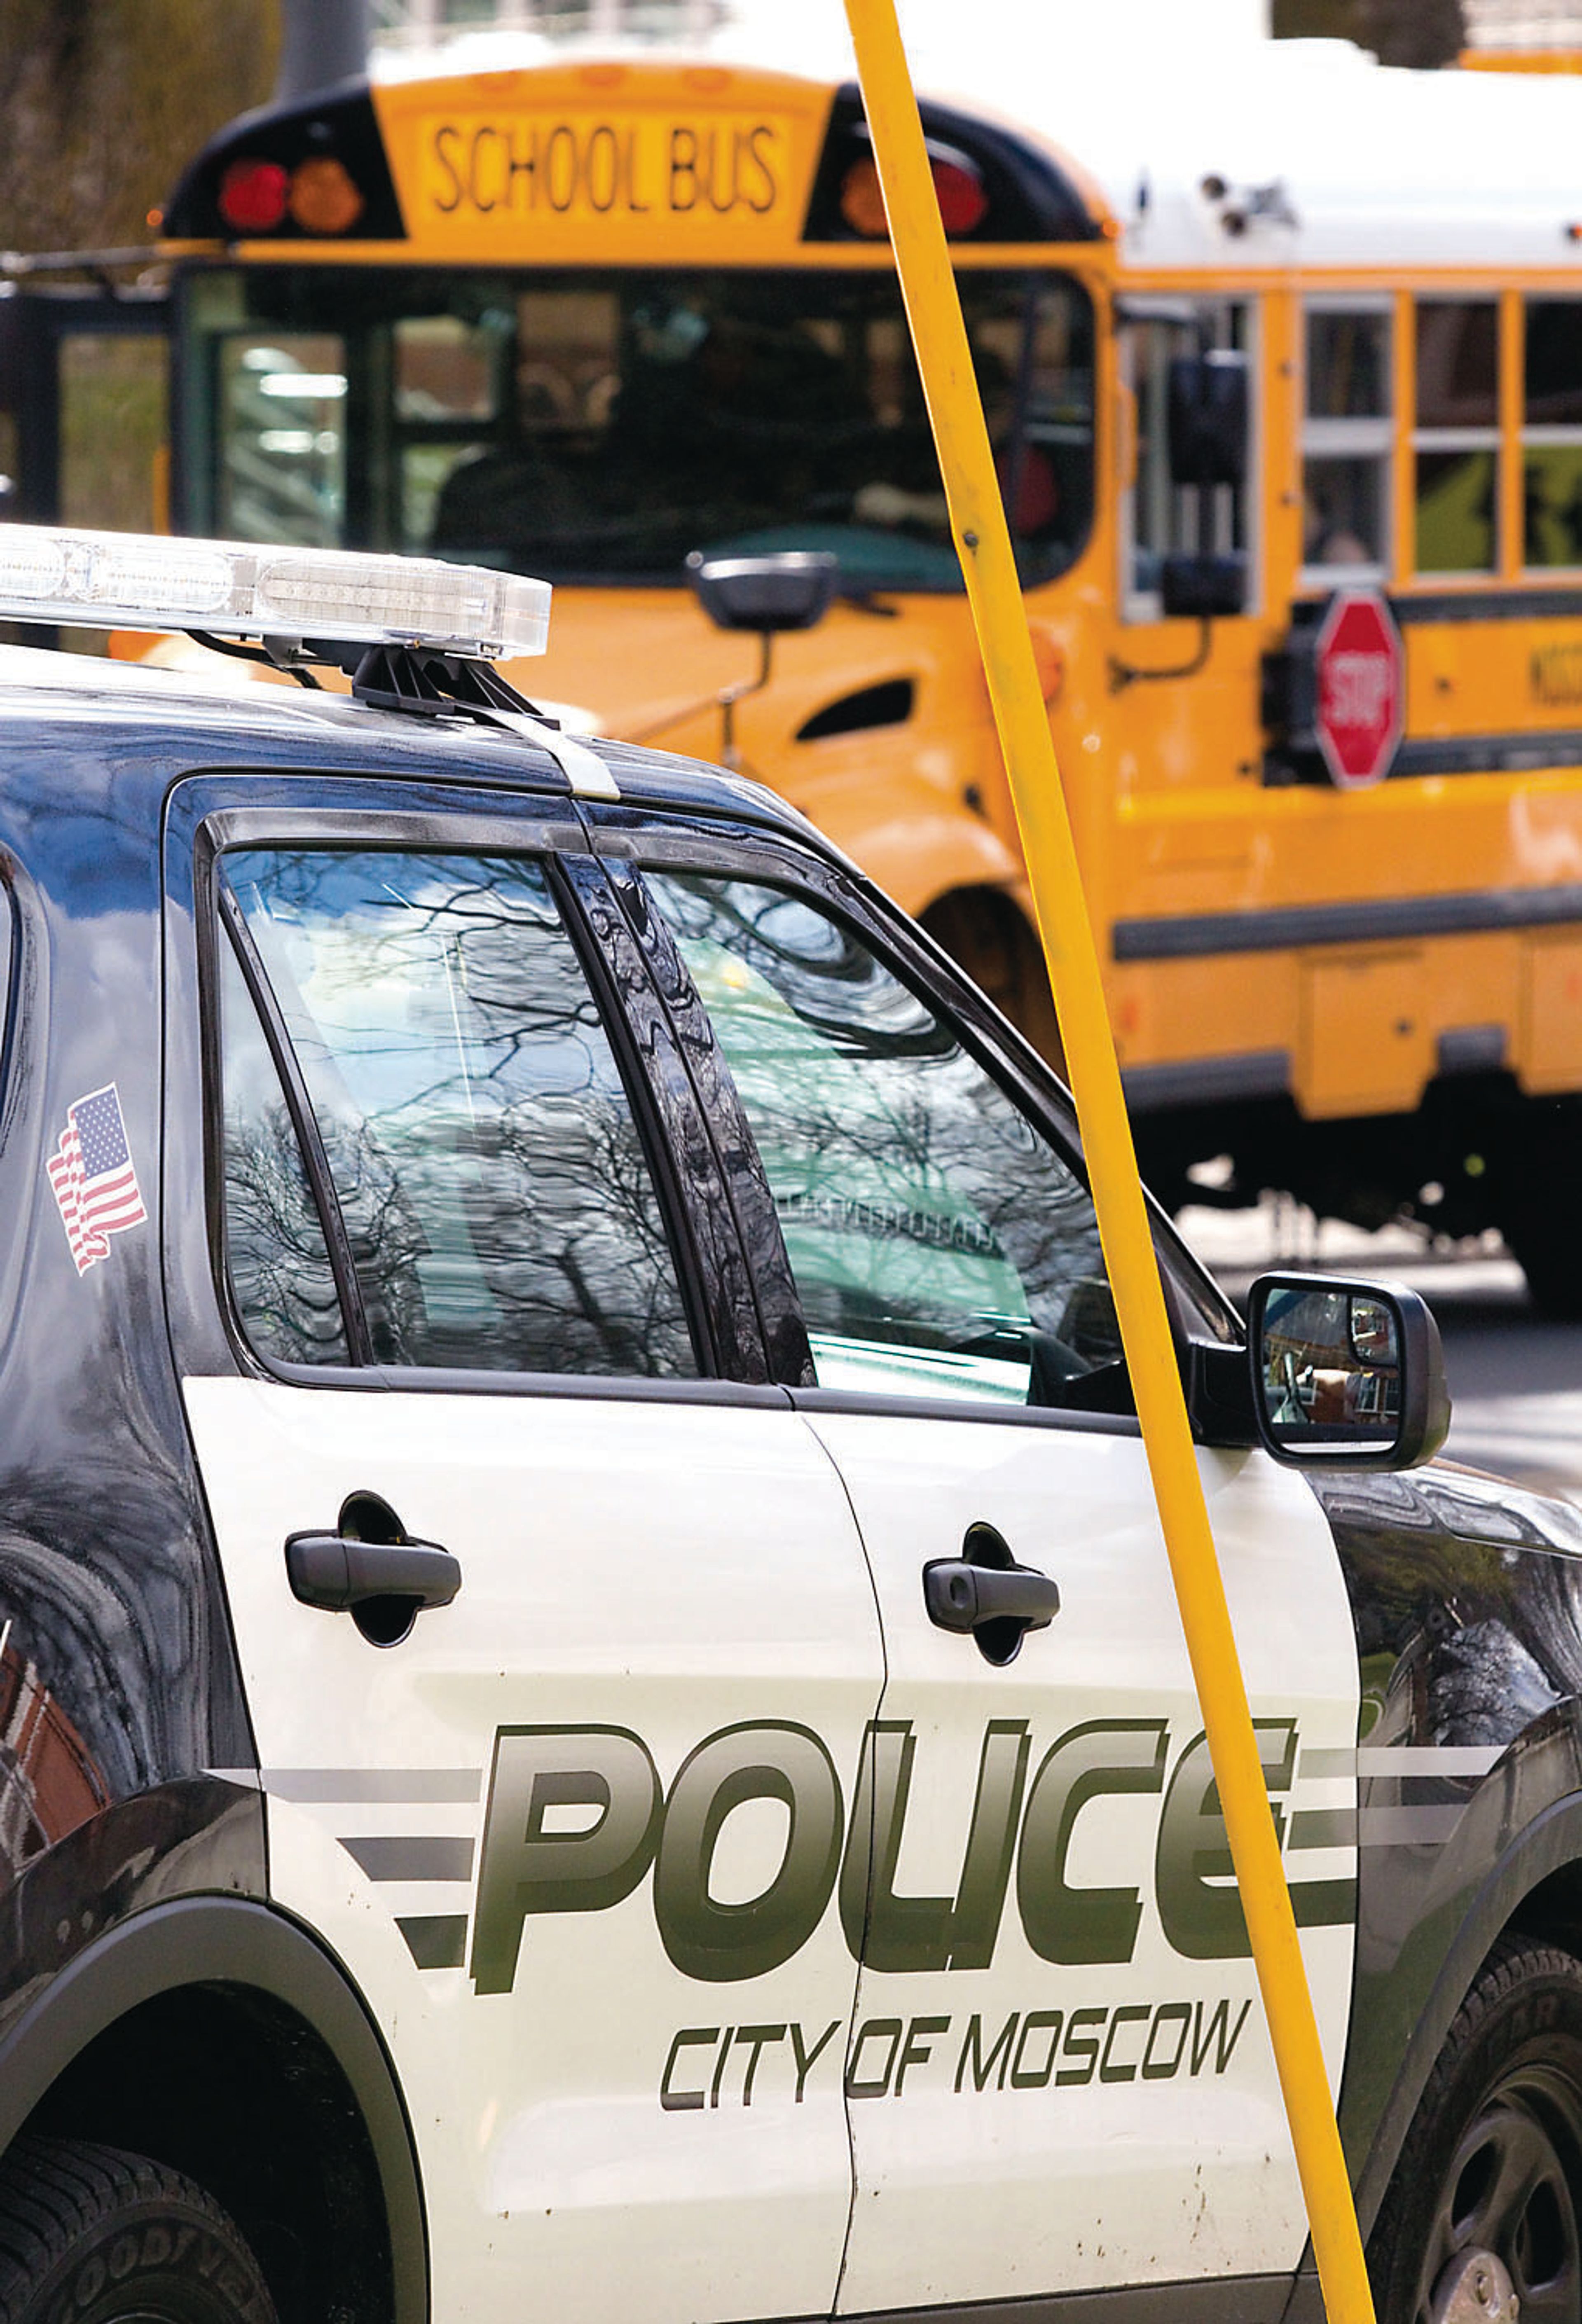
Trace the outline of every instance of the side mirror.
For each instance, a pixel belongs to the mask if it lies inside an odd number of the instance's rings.
[[[1252,1286],[1249,1302],[1249,1348],[1254,1409],[1263,1443],[1277,1460],[1291,1465],[1336,1464],[1380,1470],[1403,1470],[1433,1457],[1448,1434],[1451,1413],[1438,1328],[1424,1300],[1402,1286],[1303,1275],[1262,1276]]]
[[[1167,442],[1171,483],[1182,487],[1238,486],[1245,481],[1249,428],[1249,381],[1247,355],[1237,350],[1208,350],[1197,355],[1174,358],[1169,365],[1167,397]]]
[[[828,552],[791,552],[757,557],[708,558],[696,550],[685,560],[688,577],[705,611],[719,628],[751,632],[767,637],[780,632],[810,628],[823,617],[832,601],[838,575],[838,560]]]
[[[1161,610],[1166,616],[1207,619],[1240,614],[1244,609],[1246,588],[1245,558],[1240,555],[1176,553],[1163,558],[1161,570]]]

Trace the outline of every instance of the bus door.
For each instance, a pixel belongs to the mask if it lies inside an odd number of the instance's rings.
[[[168,305],[162,289],[0,284],[0,510],[7,520],[147,532],[165,530]]]
[[[1163,581],[1167,559],[1192,554],[1237,558],[1244,563],[1244,615],[1255,613],[1263,589],[1256,523],[1258,438],[1254,392],[1245,481],[1205,491],[1172,482],[1168,423],[1170,365],[1176,359],[1219,349],[1245,352],[1256,374],[1253,309],[1246,300],[1128,298],[1118,310],[1120,374],[1126,420],[1120,435],[1119,614],[1109,666],[1109,724],[1120,791],[1166,786],[1232,783],[1260,762],[1258,637],[1254,621],[1166,615]],[[1169,899],[1157,898],[1152,908],[1171,909]]]

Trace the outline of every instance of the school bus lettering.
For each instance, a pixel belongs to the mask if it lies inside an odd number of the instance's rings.
[[[1529,692],[1534,704],[1542,706],[1572,706],[1582,705],[1582,642],[1534,648],[1529,659]]]
[[[777,123],[760,118],[730,118],[668,123],[652,117],[474,120],[446,117],[427,125],[423,187],[428,204],[439,218],[625,217],[767,216],[776,210],[785,184],[784,134]]]

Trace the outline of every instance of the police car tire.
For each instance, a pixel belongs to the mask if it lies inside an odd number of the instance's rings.
[[[1552,1946],[1506,1939],[1494,1951],[1456,2016],[1420,2105],[1370,2241],[1370,2264],[1381,2324],[1421,2324],[1447,2260],[1460,2247],[1492,2249],[1511,2273],[1526,2316],[1529,2286],[1551,2285],[1542,2315],[1582,2316],[1582,1962]],[[1499,2163],[1523,2157],[1539,2176],[1518,2205],[1493,2203],[1505,2180]]]
[[[82,2141],[23,2136],[0,2162],[0,2324],[275,2324],[274,2308],[256,2261],[227,2216],[200,2187],[173,2170],[142,2156]]]

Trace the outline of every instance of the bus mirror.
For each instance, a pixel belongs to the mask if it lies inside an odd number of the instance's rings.
[[[1249,386],[1247,356],[1239,351],[1215,349],[1173,359],[1169,365],[1167,437],[1171,483],[1180,487],[1240,486],[1245,480],[1249,420]]]
[[[1244,610],[1246,589],[1245,559],[1241,555],[1183,553],[1163,558],[1161,572],[1161,609],[1166,617],[1189,617],[1202,620],[1239,614]]]
[[[708,558],[695,550],[687,559],[688,576],[705,611],[717,626],[726,630],[753,632],[767,638],[778,632],[809,629],[820,620],[832,602],[838,573],[837,558],[826,552],[791,552],[757,557]]]

